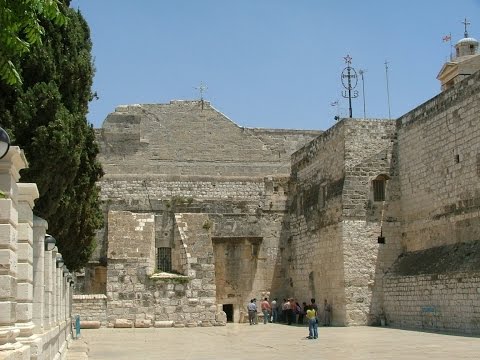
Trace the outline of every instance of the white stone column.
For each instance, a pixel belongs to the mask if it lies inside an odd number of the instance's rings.
[[[54,313],[53,315],[54,298],[55,270],[57,250],[56,247],[51,251],[45,251],[45,270],[44,272],[45,276],[44,280],[45,284],[45,316],[44,327],[46,330],[51,329],[54,324]]]
[[[54,353],[57,354],[60,350],[62,344],[60,343],[61,337],[61,333],[60,335],[62,321],[61,316],[61,299],[62,285],[63,271],[63,267],[59,267],[61,268],[56,268],[55,277],[56,277],[55,290],[55,305],[54,309],[55,313],[55,328],[56,326],[55,334],[55,338]]]
[[[67,283],[67,294],[66,309],[67,329],[67,340],[71,340],[72,338],[72,297],[73,289],[69,283]]]
[[[45,236],[48,224],[44,219],[34,216],[33,221],[33,271],[34,275],[33,290],[33,322],[35,326],[34,333],[40,334],[44,332],[45,302]],[[46,252],[50,255],[51,252]]]
[[[63,275],[63,267],[59,267],[61,268],[56,268],[56,274],[55,295],[55,325],[59,326],[58,325],[61,323],[61,316],[60,312],[61,304],[62,279]]]
[[[21,345],[16,339],[21,331],[15,325],[16,320],[17,276],[17,240],[18,212],[17,208],[18,194],[18,187],[17,183],[20,178],[19,170],[27,168],[28,164],[22,150],[18,147],[11,147],[5,157],[0,160],[0,189],[3,193],[0,199],[0,358],[6,357],[9,351],[13,351],[17,359],[30,358],[29,347]]]
[[[38,198],[39,194],[36,184],[20,183],[18,185],[19,190],[18,201],[18,216],[19,220],[18,229],[18,264],[17,287],[16,325],[20,330],[20,337],[25,338],[30,337],[33,333],[34,325],[33,320],[33,212],[34,200]]]

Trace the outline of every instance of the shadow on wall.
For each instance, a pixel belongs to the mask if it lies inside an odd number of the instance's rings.
[[[394,141],[392,148],[392,156],[388,176],[381,177],[379,178],[386,179],[384,191],[384,201],[376,202],[372,198],[379,195],[374,193],[373,182],[372,183],[371,196],[366,207],[366,222],[378,228],[376,239],[365,239],[369,241],[377,242],[376,257],[373,276],[373,283],[370,287],[371,295],[370,305],[367,316],[367,325],[384,326],[388,323],[388,317],[385,311],[384,300],[384,276],[388,270],[402,253],[401,242],[401,232],[399,215],[400,209],[400,187],[398,175],[398,142]]]
[[[231,321],[240,321],[240,312],[245,309],[246,304],[249,301],[248,296],[252,293],[258,266],[258,254],[263,239],[259,237],[233,238],[212,237],[214,251],[215,267],[215,276],[217,300],[217,304],[231,305],[232,317]]]

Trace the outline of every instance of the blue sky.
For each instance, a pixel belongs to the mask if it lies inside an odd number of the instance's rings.
[[[335,115],[348,116],[348,100],[343,98],[340,76],[345,65],[343,57],[350,54],[353,68],[366,70],[364,77],[366,112],[367,118],[388,118],[385,65],[387,59],[391,117],[397,118],[439,93],[440,86],[436,76],[451,52],[449,44],[442,42],[442,37],[450,33],[454,43],[463,37],[464,26],[461,22],[465,17],[470,21],[469,35],[480,40],[480,0],[458,0],[454,2],[439,0],[405,1],[369,0],[161,0],[73,0],[70,7],[79,8],[90,25],[96,71],[93,88],[100,98],[91,102],[88,120],[99,128],[106,116],[121,104],[166,103],[174,99],[199,99],[198,87],[202,81],[208,88],[204,96],[216,108],[240,126],[269,128],[326,129],[333,125]],[[358,82],[359,97],[353,100],[353,117],[363,117],[362,82]],[[339,99],[339,106],[330,105]]]

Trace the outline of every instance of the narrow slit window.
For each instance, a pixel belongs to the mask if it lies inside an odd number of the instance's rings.
[[[319,206],[321,209],[325,207],[326,203],[326,198],[327,194],[326,189],[326,185],[321,185],[319,191]]]
[[[373,189],[374,201],[385,201],[385,188],[386,180],[384,179],[376,179],[372,181],[373,185]]]

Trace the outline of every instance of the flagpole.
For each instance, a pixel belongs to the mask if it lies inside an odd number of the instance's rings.
[[[450,31],[449,35],[450,51],[450,61],[454,60],[453,59],[453,47],[451,33]]]

